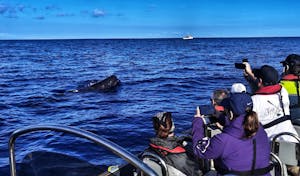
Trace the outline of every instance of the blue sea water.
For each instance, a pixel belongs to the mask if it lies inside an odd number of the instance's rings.
[[[196,39],[192,40],[172,39],[92,40],[52,40],[0,41],[0,167],[8,168],[8,142],[10,134],[15,130],[31,125],[45,124],[70,126],[87,130],[106,138],[125,148],[132,153],[137,154],[147,147],[149,138],[154,135],[151,118],[156,113],[160,111],[169,111],[173,113],[177,134],[186,129],[190,128],[196,105],[208,105],[211,92],[218,88],[230,88],[231,84],[238,82],[246,83],[242,76],[242,71],[234,68],[234,62],[241,62],[242,58],[247,58],[253,67],[258,67],[264,64],[273,65],[280,73],[282,69],[279,62],[292,53],[300,53],[300,38],[217,38],[215,39]],[[20,162],[27,153],[38,150],[56,151],[78,157],[94,164],[113,165],[121,161],[117,160],[115,155],[85,140],[61,133],[54,133],[41,132],[31,135],[22,136],[17,140],[16,147],[17,162]],[[101,80],[114,73],[121,81],[121,85],[117,90],[110,92],[68,92],[92,81]]]

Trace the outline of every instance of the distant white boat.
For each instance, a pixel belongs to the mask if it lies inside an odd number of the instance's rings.
[[[189,35],[188,35],[184,37],[183,36],[183,40],[189,40],[193,39],[193,36]]]

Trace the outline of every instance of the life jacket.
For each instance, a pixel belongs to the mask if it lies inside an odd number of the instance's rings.
[[[293,94],[297,94],[298,100],[298,104],[293,106],[299,107],[300,105],[300,91],[299,89],[300,85],[299,87],[300,76],[298,76],[294,74],[288,74],[282,77],[282,79],[281,84],[287,89],[288,93],[292,95]]]
[[[280,84],[275,84],[277,85],[272,85],[263,87],[258,89],[255,93],[256,94],[262,95],[266,95],[275,94],[280,92],[282,87]]]
[[[217,105],[214,106],[215,110],[223,112],[225,110],[223,106]]]
[[[175,136],[171,136],[173,137],[162,138],[156,137],[150,138],[149,148],[147,150],[150,152],[154,152],[160,156],[165,162],[167,166],[169,175],[180,175],[193,176],[202,175],[198,161],[194,158],[193,154],[189,150],[184,148],[181,144],[182,142],[182,138]],[[177,174],[178,170],[179,171],[185,174]]]
[[[299,77],[297,75],[291,74],[286,74],[288,75],[284,75],[282,78],[282,80],[294,81],[299,80]]]
[[[175,154],[179,153],[183,153],[187,151],[181,146],[178,146],[172,149],[162,146],[157,145],[152,143],[150,143],[150,147],[154,149],[156,151],[163,156],[165,156],[169,154],[170,153]]]
[[[266,86],[259,89],[255,94],[262,95],[266,95],[277,94],[278,92],[279,96],[279,99],[284,116],[283,114],[283,116],[272,121],[268,123],[263,125],[264,129],[266,129],[276,125],[287,120],[291,120],[291,119],[290,115],[286,115],[285,112],[282,97],[281,92],[282,86],[279,84],[275,84],[277,85]]]

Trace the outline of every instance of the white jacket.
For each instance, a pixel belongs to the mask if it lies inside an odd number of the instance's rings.
[[[280,92],[281,92],[283,107],[284,105],[284,114],[282,107],[280,99],[280,93],[271,94],[265,95],[260,94],[256,94],[252,96],[253,104],[253,111],[254,111],[258,114],[258,118],[263,125],[267,124],[274,120],[279,118],[285,115],[290,115],[290,113],[289,104],[290,104],[287,90],[283,87],[282,87]],[[282,132],[290,132],[294,134],[298,135],[293,125],[292,124],[291,120],[287,120],[280,123],[269,128],[265,129],[270,140],[277,134],[278,134]],[[297,142],[297,140],[293,139],[295,138],[285,135],[278,138],[285,141],[293,142]]]

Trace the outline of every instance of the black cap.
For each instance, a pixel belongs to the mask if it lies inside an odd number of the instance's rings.
[[[258,78],[262,79],[263,84],[266,86],[270,85],[274,85],[278,83],[279,76],[277,70],[273,67],[268,65],[264,65],[259,69],[254,69],[253,71],[255,76]]]
[[[287,56],[286,59],[280,62],[281,63],[284,65],[285,65],[289,64],[295,60],[299,60],[300,59],[300,55],[295,54],[291,54]]]

